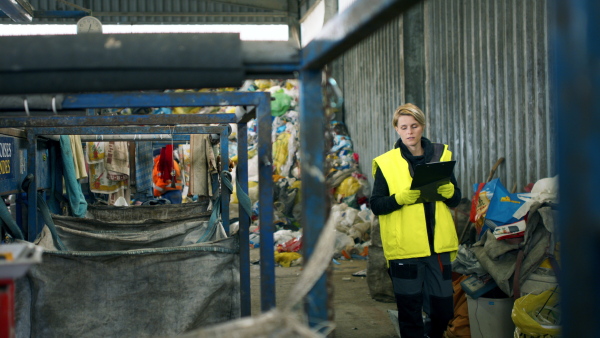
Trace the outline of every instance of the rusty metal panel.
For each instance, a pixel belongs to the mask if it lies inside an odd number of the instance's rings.
[[[554,121],[550,105],[549,93],[547,19],[546,0],[432,0],[424,2],[425,94],[426,103],[423,109],[427,117],[425,136],[436,142],[448,143],[458,161],[456,172],[464,196],[469,197],[472,191],[472,185],[486,180],[492,167],[501,156],[506,159],[496,173],[507,188],[523,192],[524,185],[556,174]],[[405,72],[402,18],[398,18],[349,51],[332,65],[333,73],[344,91],[345,101],[343,119],[347,126],[356,151],[360,156],[360,170],[371,178],[371,162],[373,158],[389,149],[398,137],[391,124],[393,112],[405,99]]]

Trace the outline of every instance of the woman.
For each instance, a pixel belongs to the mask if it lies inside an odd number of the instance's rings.
[[[453,288],[451,278],[451,254],[454,257],[459,246],[454,223],[449,207],[456,207],[462,197],[453,174],[450,182],[436,189],[441,201],[421,203],[415,203],[420,196],[420,191],[410,189],[415,166],[422,163],[450,161],[452,157],[447,145],[433,143],[422,136],[426,125],[424,113],[416,106],[408,103],[397,108],[393,117],[393,125],[399,136],[394,148],[373,160],[374,185],[370,203],[373,213],[379,217],[384,254],[388,263],[398,309],[398,316],[401,336],[405,338],[414,337],[442,337],[449,321],[453,316]],[[430,332],[426,332],[422,314],[424,309],[431,322]]]

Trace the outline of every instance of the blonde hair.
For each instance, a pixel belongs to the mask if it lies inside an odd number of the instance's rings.
[[[400,116],[412,116],[424,129],[426,125],[426,121],[424,113],[415,105],[411,103],[406,103],[406,104],[399,106],[394,113],[393,120],[393,127],[396,128]]]

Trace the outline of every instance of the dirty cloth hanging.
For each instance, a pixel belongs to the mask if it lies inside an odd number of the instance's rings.
[[[76,167],[74,163],[74,157],[72,151],[71,140],[69,136],[65,135],[61,135],[60,140],[63,164],[63,174],[67,193],[72,214],[77,217],[84,217],[87,210],[87,203],[82,191],[81,186],[76,177]]]
[[[135,170],[136,188],[138,193],[146,191],[151,190],[152,186],[152,173],[153,165],[152,146],[152,142],[136,142],[135,162],[136,160]]]
[[[105,161],[107,154],[105,150],[110,142],[88,142],[86,148],[86,159],[89,165],[89,174],[90,190],[95,193],[110,194],[122,189],[127,188],[129,184],[128,175],[120,174],[116,171],[113,171],[113,175],[111,176],[106,168]],[[113,169],[121,170],[119,161],[115,161],[115,163],[111,163]],[[110,178],[125,178],[121,180],[115,180]]]
[[[88,176],[86,168],[85,160],[85,156],[82,147],[81,139],[79,135],[69,135],[70,140],[71,144],[71,151],[72,151],[75,170],[76,177],[78,180],[83,178],[87,178]]]
[[[128,180],[130,174],[129,165],[129,157],[128,146],[127,142],[107,142],[107,146],[105,146],[105,167],[108,173],[108,177],[112,180],[119,181]]]

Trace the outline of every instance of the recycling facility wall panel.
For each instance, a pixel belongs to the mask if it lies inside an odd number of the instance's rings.
[[[440,1],[427,2],[425,8],[426,63],[428,84],[426,88],[427,107],[432,139],[449,143],[458,162],[455,170],[465,196],[469,197],[472,193],[471,184],[486,181],[492,167],[500,157],[505,157],[505,162],[499,166],[496,175],[508,189],[522,192],[525,185],[556,174],[555,161],[555,137],[550,99],[548,61],[548,16],[545,0],[486,0]]]
[[[396,107],[403,102],[402,20],[400,16],[391,22],[347,52],[332,64],[332,75],[338,82],[344,94],[344,111],[337,114],[336,118],[344,122],[352,139],[354,150],[360,155],[359,164],[360,172],[366,175],[372,184],[371,169],[372,159],[392,147],[397,138],[391,122],[393,113]]]
[[[551,104],[548,62],[548,19],[546,0],[432,0],[423,2],[424,28],[425,104],[422,108],[426,114],[428,126],[424,135],[433,141],[448,143],[458,163],[455,172],[464,197],[471,197],[473,184],[486,181],[492,167],[500,157],[506,158],[495,174],[509,190],[523,191],[524,186],[545,177],[556,176],[554,119]],[[371,160],[389,149],[397,138],[391,122],[395,108],[406,101],[405,72],[402,16],[346,53],[332,65],[332,74],[339,82],[345,96],[344,111],[338,115],[347,125],[355,150],[360,156],[360,170],[368,176],[371,183]]]

